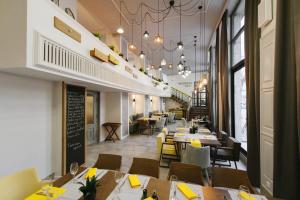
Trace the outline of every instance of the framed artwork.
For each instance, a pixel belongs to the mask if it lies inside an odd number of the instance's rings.
[[[70,8],[65,8],[65,12],[74,19],[75,19],[75,18],[74,14]]]
[[[58,7],[59,5],[59,0],[50,0],[57,5]]]

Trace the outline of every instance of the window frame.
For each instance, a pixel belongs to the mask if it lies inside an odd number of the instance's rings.
[[[234,103],[235,105],[234,96],[234,73],[235,73],[245,67],[245,59],[246,58],[242,59],[235,64],[233,62],[233,55],[234,57],[233,51],[234,51],[233,47],[234,41],[235,43],[244,31],[245,29],[245,25],[244,25],[237,31],[235,35],[234,34],[234,16],[237,10],[242,2],[242,0],[239,0],[235,6],[233,10],[230,15],[230,67],[230,73],[231,79],[230,77],[231,85],[231,111],[231,129],[232,137],[236,138],[235,137],[236,133],[235,132],[235,110]],[[245,155],[247,155],[247,151],[243,148],[241,146],[241,152]]]

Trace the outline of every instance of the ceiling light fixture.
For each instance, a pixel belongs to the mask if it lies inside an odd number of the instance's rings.
[[[185,55],[182,53],[180,57],[181,59],[185,59]]]
[[[159,71],[162,71],[162,66],[159,66]]]
[[[182,22],[181,17],[181,8],[182,4],[181,6],[181,0],[180,1],[180,40],[177,44],[177,46],[178,50],[182,50],[183,48],[183,43],[181,39],[181,20]]]
[[[159,44],[163,43],[163,38],[160,37],[159,32],[159,0],[158,0],[158,4],[157,17],[158,21],[157,19],[158,23],[157,21],[158,26],[158,30],[157,35],[154,40],[155,43]]]
[[[131,44],[129,46],[130,51],[131,50],[135,50],[136,48],[134,44],[133,43],[133,30],[134,32],[133,27],[133,22],[132,20],[132,24],[131,37]]]
[[[183,63],[180,61],[178,64],[178,69],[181,70],[183,69]]]
[[[124,33],[124,29],[122,27],[122,15],[121,12],[122,12],[121,8],[122,10],[121,5],[122,1],[120,1],[120,6],[119,4],[120,12],[120,16],[119,27],[117,29],[117,33],[122,34]]]
[[[141,48],[140,57],[142,60],[145,56],[144,52],[143,51],[143,45],[142,30],[142,10],[143,6],[142,8],[143,5],[141,5],[141,22],[140,27],[141,25],[141,45],[140,50]]]
[[[148,39],[150,35],[148,31],[147,30],[147,15],[145,15],[145,31],[143,35],[144,35],[144,39]]]

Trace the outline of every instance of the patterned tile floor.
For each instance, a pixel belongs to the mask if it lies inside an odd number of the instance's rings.
[[[142,135],[132,135],[123,140],[115,142],[116,143],[110,142],[102,142],[98,144],[89,146],[87,148],[87,167],[92,165],[96,162],[99,153],[117,154],[122,156],[122,163],[121,172],[128,172],[132,162],[133,157],[142,157],[155,159],[159,159],[159,155],[156,149],[156,133],[152,136]],[[169,169],[165,168],[160,168],[160,179],[166,179],[168,174]],[[168,125],[169,130],[174,130],[176,127],[181,125],[180,121],[178,121],[174,124]],[[238,169],[244,169],[245,171],[245,166],[242,162],[238,162]],[[232,168],[234,165],[232,162]]]

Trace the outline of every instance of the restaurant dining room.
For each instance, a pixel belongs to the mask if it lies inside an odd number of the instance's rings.
[[[186,200],[300,200],[300,177],[300,0],[90,0],[0,0],[0,200]]]

